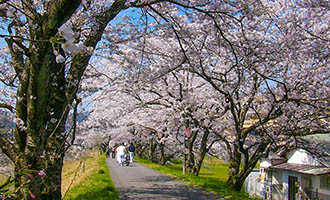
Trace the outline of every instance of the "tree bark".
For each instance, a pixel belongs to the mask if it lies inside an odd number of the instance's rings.
[[[230,157],[228,169],[228,176],[227,185],[236,190],[239,191],[241,190],[242,184],[240,181],[239,172],[240,174],[241,158],[241,153],[237,150],[240,148],[236,145],[234,145],[232,155],[230,155]]]
[[[209,134],[210,134],[208,130],[204,130],[202,138],[201,143],[199,150],[195,155],[193,152],[193,146],[195,146],[194,143],[196,139],[197,135],[197,133],[194,133],[192,138],[189,141],[188,155],[187,164],[187,171],[197,176],[198,176],[204,159],[209,148],[207,146],[208,138]]]
[[[194,144],[196,140],[197,136],[198,133],[195,131],[191,133],[191,138],[187,139],[188,142],[187,143],[188,146],[186,146],[187,150],[186,160],[185,167],[187,168],[185,168],[187,172],[194,173],[195,158],[195,156],[193,150]]]
[[[227,185],[232,188],[236,190],[236,191],[240,191],[242,187],[243,183],[242,183],[240,178],[239,175],[240,160],[240,156],[239,154],[238,158],[233,159],[229,161],[228,174],[228,176]],[[244,180],[243,181],[244,183]]]
[[[35,160],[35,158],[30,155],[26,155],[19,158],[15,164],[15,186],[18,191],[17,195],[18,199],[31,199],[32,195],[39,199],[61,199],[61,175],[63,164],[63,156],[46,156],[42,159],[36,161],[32,163],[27,160]],[[40,168],[47,175],[44,177],[39,176]],[[26,174],[25,170],[32,170]],[[26,166],[31,165],[31,168]]]
[[[165,157],[164,146],[166,146],[162,143],[159,143],[158,145],[159,151],[159,155],[160,155],[158,159],[158,163],[161,165],[165,165],[166,160]]]
[[[206,155],[206,154],[211,147],[213,143],[208,147],[207,148],[208,137],[210,133],[208,129],[206,129],[203,133],[201,144],[200,148],[199,153],[195,161],[194,169],[193,170],[193,174],[197,176],[198,176],[204,159]]]
[[[262,156],[268,156],[270,149],[268,148],[271,141],[268,139],[264,140],[266,141],[260,142],[260,143],[256,148],[253,153],[243,148],[243,142],[240,142],[238,146],[234,145],[233,152],[229,162],[228,173],[228,178],[227,183],[229,186],[237,191],[241,191],[242,188],[245,180],[254,168]]]
[[[238,160],[234,160],[229,162],[229,166],[228,171],[229,171],[227,183],[228,185],[229,186],[237,191],[241,191],[242,188],[247,177],[251,172],[256,165],[257,162],[250,162],[248,166],[241,169],[238,167],[240,166]]]

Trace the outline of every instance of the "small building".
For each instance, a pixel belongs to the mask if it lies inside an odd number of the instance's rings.
[[[272,155],[268,158],[262,159],[260,163],[259,177],[255,180],[254,185],[259,185],[255,188],[260,188],[259,191],[251,191],[246,187],[247,191],[251,194],[257,195],[264,199],[279,200],[303,200],[307,199],[330,200],[330,163],[323,163],[314,156],[305,150],[301,149],[296,149],[285,155]],[[252,179],[248,179],[248,185],[251,185]]]

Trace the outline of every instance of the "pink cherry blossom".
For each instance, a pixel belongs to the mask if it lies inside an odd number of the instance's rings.
[[[33,179],[34,178],[32,174],[27,174],[27,176],[31,179]]]
[[[36,196],[32,193],[30,193],[30,197],[33,199],[36,199]]]
[[[41,170],[37,172],[38,176],[42,177],[46,176],[46,173],[43,171]]]

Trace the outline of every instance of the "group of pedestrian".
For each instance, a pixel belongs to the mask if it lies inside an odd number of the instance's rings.
[[[119,145],[115,145],[109,149],[109,153],[107,153],[108,158],[110,155],[110,150],[111,152],[111,156],[113,160],[116,156],[117,163],[118,161],[119,166],[123,166],[126,164],[127,167],[129,164],[134,162],[134,156],[135,148],[132,142],[128,145],[126,143],[122,143]]]

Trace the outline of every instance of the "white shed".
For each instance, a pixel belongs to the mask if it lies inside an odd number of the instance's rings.
[[[297,149],[288,153],[285,158],[276,156],[271,156],[268,158],[261,160],[260,167],[260,177],[257,184],[263,184],[262,191],[264,192],[255,192],[261,194],[262,199],[281,200],[303,200],[307,199],[330,200],[330,168],[325,166],[316,158],[308,152],[302,149]]]

